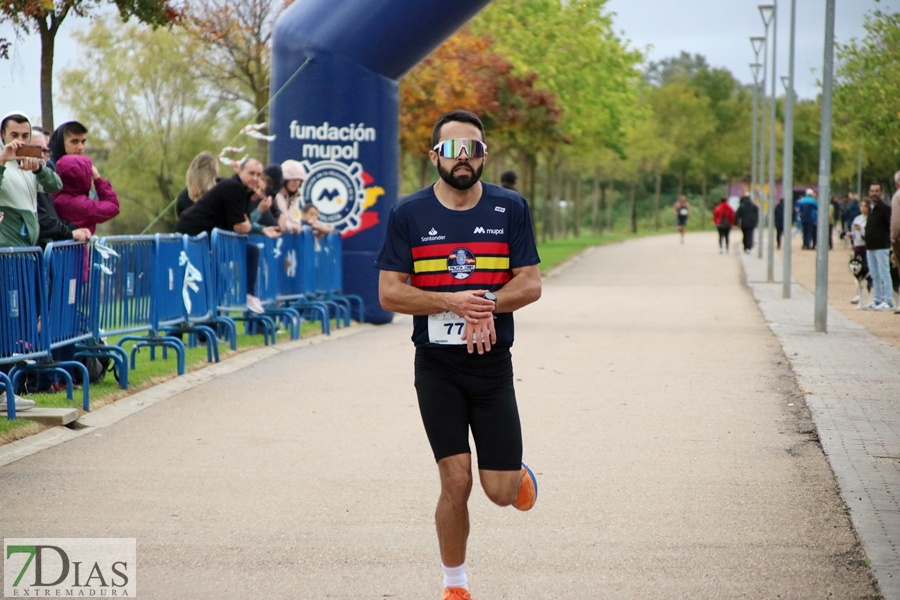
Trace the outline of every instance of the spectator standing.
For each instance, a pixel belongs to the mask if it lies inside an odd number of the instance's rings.
[[[252,223],[249,217],[251,199],[258,194],[263,168],[261,163],[254,159],[247,159],[237,166],[235,175],[218,183],[181,214],[175,226],[175,232],[196,236],[202,232],[211,233],[214,228],[232,231],[242,234],[261,233],[269,237],[277,237],[281,234],[276,227],[266,227]],[[263,313],[264,309],[256,294],[256,284],[259,260],[259,248],[253,244],[246,244],[247,260],[247,309],[257,313]]]
[[[719,253],[729,253],[730,249],[730,239],[729,241],[731,227],[735,224],[735,212],[728,203],[728,197],[721,197],[719,205],[716,206],[713,212],[713,221],[716,225],[719,236]]]
[[[73,223],[59,218],[50,195],[42,191],[38,191],[37,198],[38,206],[39,236],[38,243],[41,248],[54,241],[64,241],[73,240],[81,242],[90,240],[91,234],[90,229],[80,228]],[[38,127],[32,127],[32,139],[33,145],[41,147],[45,160],[49,157],[48,134]],[[44,168],[54,169],[48,162]]]
[[[745,253],[749,254],[753,247],[753,233],[759,222],[759,211],[757,206],[751,201],[749,197],[744,197],[740,199],[740,204],[735,214],[735,222],[737,226],[741,228],[743,236],[743,248]]]
[[[816,199],[816,193],[811,189],[806,189],[806,195],[797,202],[798,217],[801,225],[803,236],[803,249],[811,250],[816,248],[817,233],[818,203]]]
[[[299,232],[303,225],[301,212],[302,208],[301,204],[300,189],[307,176],[306,170],[301,163],[295,160],[286,160],[282,164],[283,185],[276,195],[275,200],[281,213],[286,219],[287,230],[294,232]]]
[[[849,234],[853,248],[855,258],[861,263],[862,267],[861,272],[869,272],[869,268],[866,254],[865,231],[867,219],[869,213],[871,209],[872,202],[869,198],[865,198],[859,205],[860,210],[860,214],[855,217],[850,226]],[[860,295],[859,294],[850,302],[855,304],[860,302]],[[860,304],[860,309],[864,306]]]
[[[59,126],[52,134],[49,141],[49,146],[51,154],[50,164],[55,167],[57,162],[65,155],[84,155],[88,130],[85,126],[76,121],[69,121]]]
[[[872,207],[867,219],[865,230],[865,240],[868,264],[873,281],[873,302],[865,308],[876,310],[893,310],[893,292],[890,271],[890,263],[889,258],[891,243],[891,206],[884,201],[880,184],[872,183],[869,189],[869,195],[872,200]]]
[[[782,241],[784,225],[784,198],[781,197],[775,207],[774,212],[774,225],[776,233],[776,248],[780,251]]]
[[[680,243],[684,243],[685,228],[690,212],[691,208],[684,195],[680,195],[673,207],[676,220],[676,228],[680,236]]]
[[[211,152],[205,151],[197,155],[192,161],[186,173],[186,187],[179,194],[176,200],[176,217],[178,217],[194,203],[221,180],[219,176],[219,162]]]
[[[843,210],[842,220],[845,234],[845,238],[851,233],[853,221],[861,214],[861,207],[859,199],[856,194],[850,194],[844,207]],[[852,246],[852,235],[850,239]]]
[[[501,187],[505,188],[510,190],[517,191],[517,174],[514,170],[509,170],[502,173],[501,178]]]
[[[79,227],[87,228],[92,236],[95,232],[97,225],[111,220],[119,214],[120,209],[117,196],[109,182],[102,178],[89,157],[81,155],[65,155],[57,161],[57,170],[63,185],[62,191],[54,197],[53,204],[60,218],[67,220]],[[92,200],[89,195],[93,184],[97,194],[97,200]]]
[[[831,195],[830,199],[829,216],[829,249],[833,249],[833,232],[836,224],[837,224],[841,221],[843,212],[842,208],[835,195]]]
[[[894,260],[895,264],[900,268],[900,170],[894,173],[894,181],[896,190],[892,197],[891,207],[890,234]],[[900,305],[894,312],[900,314]]]
[[[18,149],[31,144],[31,123],[23,113],[11,113],[0,119],[0,139],[2,146],[0,153],[0,211],[5,216],[0,223],[0,246],[11,247],[33,246],[37,243],[40,229],[38,219],[37,197],[38,191],[55,192],[62,188],[62,184],[56,173],[51,169],[45,167],[43,159],[16,156]]]
[[[333,232],[334,228],[329,225],[319,222],[319,211],[313,204],[304,205],[301,212],[303,223],[303,230],[313,233],[318,241],[323,237]]]

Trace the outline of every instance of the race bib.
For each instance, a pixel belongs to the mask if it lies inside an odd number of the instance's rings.
[[[688,210],[685,208],[681,208],[679,211],[679,215],[684,217],[688,216]]]
[[[448,311],[428,316],[428,331],[430,343],[445,345],[461,345],[466,343],[462,336],[465,325],[465,320],[452,312]]]

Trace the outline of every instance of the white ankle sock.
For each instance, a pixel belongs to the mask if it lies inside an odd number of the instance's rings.
[[[442,565],[445,587],[454,587],[468,589],[465,568],[465,563],[456,567],[449,567]]]

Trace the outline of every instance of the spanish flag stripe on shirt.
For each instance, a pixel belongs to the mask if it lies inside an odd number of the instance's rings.
[[[494,255],[509,256],[509,246],[507,243],[493,242],[467,242],[465,243],[453,243],[417,246],[411,248],[412,256],[414,260],[425,258],[429,258],[446,257],[455,250],[460,247],[464,247],[469,250],[477,256],[484,255]]]
[[[458,280],[448,273],[443,273],[420,275],[413,274],[411,277],[411,284],[418,288],[423,288],[449,286],[454,286],[462,284],[493,285],[502,285],[506,283],[511,279],[511,275],[509,271],[480,272],[476,271],[464,280]]]
[[[414,273],[446,272],[448,265],[448,259],[445,257],[435,259],[426,259],[414,261]],[[476,270],[509,270],[509,256],[500,257],[488,256],[476,256]]]

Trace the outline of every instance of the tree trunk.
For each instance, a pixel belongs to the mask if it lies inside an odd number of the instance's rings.
[[[430,158],[427,156],[423,156],[420,161],[419,186],[420,189],[426,187],[427,183],[428,171],[428,167],[430,163]]]
[[[704,176],[702,182],[702,187],[700,203],[700,212],[701,228],[705,228],[706,224],[706,211],[707,201],[708,185],[707,177]]]
[[[683,194],[684,183],[685,175],[685,171],[680,171],[678,177],[678,191],[677,193],[679,197]]]
[[[580,237],[580,224],[582,212],[581,209],[581,204],[582,182],[580,178],[581,177],[575,176],[573,202],[574,202],[573,211],[573,234],[575,238]]]
[[[654,230],[658,231],[660,227],[660,200],[662,177],[662,173],[659,171],[656,175],[655,191],[654,196]]]
[[[528,203],[529,209],[532,219],[532,225],[536,238],[536,224],[534,203],[536,202],[536,189],[537,167],[537,156],[534,154],[527,154],[528,190]]]
[[[637,233],[636,204],[636,193],[637,183],[633,181],[631,185],[630,204],[630,229],[631,233]]]
[[[551,154],[547,161],[547,173],[545,189],[542,204],[542,215],[541,242],[545,243],[548,239],[551,221],[551,198],[554,193],[555,170],[554,158]]]
[[[598,229],[599,207],[601,192],[600,180],[599,175],[595,174],[593,178],[592,210],[591,217],[591,235],[595,237],[598,233]]]
[[[606,227],[607,233],[612,233],[613,229],[613,207],[614,203],[610,188],[611,184],[609,183],[601,188],[601,192],[604,206],[606,210]]]
[[[41,111],[42,115],[41,124],[44,130],[52,133],[54,129],[53,102],[52,80],[55,46],[55,36],[62,19],[57,20],[51,17],[45,17],[42,19],[36,18],[38,25],[41,42],[41,66],[40,81]],[[51,21],[48,26],[47,19]]]
[[[551,229],[550,234],[551,240],[557,238],[559,233],[560,196],[562,195],[564,187],[564,175],[561,165],[556,167],[556,182],[555,182],[553,198],[551,202]]]

